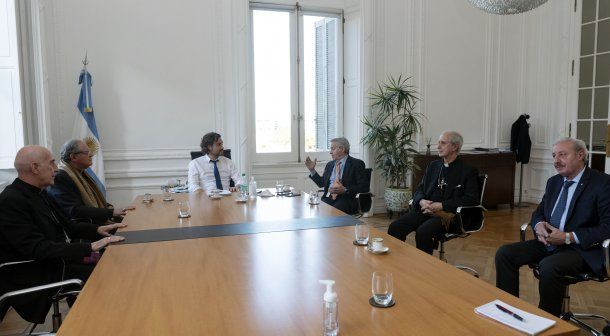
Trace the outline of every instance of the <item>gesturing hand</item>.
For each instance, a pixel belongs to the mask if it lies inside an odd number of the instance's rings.
[[[305,160],[305,164],[307,168],[311,171],[314,171],[317,163],[317,158],[316,158],[312,161],[308,155]]]

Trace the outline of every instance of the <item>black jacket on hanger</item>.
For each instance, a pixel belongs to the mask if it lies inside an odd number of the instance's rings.
[[[526,115],[522,115],[512,124],[511,131],[511,143],[510,150],[516,153],[516,161],[523,164],[527,164],[530,158],[531,144],[531,140],[529,134],[529,125],[526,119],[530,117]]]

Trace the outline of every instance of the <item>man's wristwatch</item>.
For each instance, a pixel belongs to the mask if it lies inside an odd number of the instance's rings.
[[[566,232],[565,235],[565,244],[567,245],[571,244],[570,233]]]

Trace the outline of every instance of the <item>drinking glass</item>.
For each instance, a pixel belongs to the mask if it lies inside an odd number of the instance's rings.
[[[182,201],[184,202],[179,202],[178,205],[179,217],[182,218],[186,218],[190,217],[190,206],[188,201]]]
[[[163,191],[163,200],[166,201],[172,201],[173,199],[171,195],[170,188],[169,186],[162,186],[161,188]]]
[[[363,245],[363,246],[368,244],[370,232],[368,225],[365,223],[357,223],[355,227],[355,233],[356,243],[359,245]]]
[[[283,191],[284,186],[284,182],[281,180],[277,180],[276,183],[276,194],[278,193],[282,193]]]
[[[143,197],[143,201],[144,203],[148,203],[152,202],[152,195],[149,193],[145,193]]]
[[[312,189],[309,194],[309,200],[310,204],[318,204],[319,202],[318,192],[317,189]]]
[[[372,278],[372,290],[373,298],[376,303],[380,305],[387,306],[392,301],[393,289],[393,280],[391,272],[374,272]]]

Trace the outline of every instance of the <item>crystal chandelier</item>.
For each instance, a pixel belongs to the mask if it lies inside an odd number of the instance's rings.
[[[501,14],[501,15],[522,13],[533,9],[545,3],[548,0],[469,0],[473,5],[482,10],[489,13],[494,14]]]

